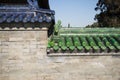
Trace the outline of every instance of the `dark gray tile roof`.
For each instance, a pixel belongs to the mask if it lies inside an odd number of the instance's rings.
[[[39,22],[39,23],[43,22],[47,22],[48,23],[52,21],[53,19],[54,21],[54,18],[51,14],[39,13],[32,12],[24,13],[25,12],[21,13],[22,12],[18,13],[14,13],[16,12],[11,13],[5,12],[7,13],[0,12],[0,23],[9,23],[13,22],[17,23],[21,22],[26,23],[31,22],[32,23]]]
[[[38,9],[35,9],[31,8],[27,5],[1,5],[0,8],[0,26],[1,28],[10,27],[25,27],[23,26],[28,27],[45,27],[43,26],[48,27],[50,27],[50,24],[53,25],[55,18],[54,20],[54,16],[55,12],[53,10],[47,9],[40,9],[42,8]]]

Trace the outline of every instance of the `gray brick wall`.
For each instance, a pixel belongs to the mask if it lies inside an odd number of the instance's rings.
[[[26,30],[21,31],[0,31],[0,80],[120,80],[120,56],[64,56],[52,57],[48,57],[46,53],[47,37],[47,31],[35,30]]]

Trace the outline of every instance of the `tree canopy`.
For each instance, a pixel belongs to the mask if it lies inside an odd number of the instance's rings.
[[[98,0],[97,7],[95,8],[96,12],[98,10],[100,10],[100,14],[97,14],[95,17],[96,21],[97,20],[100,27],[120,27],[120,0]]]

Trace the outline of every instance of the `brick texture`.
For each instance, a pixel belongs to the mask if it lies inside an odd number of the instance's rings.
[[[0,80],[120,80],[120,63],[119,65],[120,60],[120,56],[64,56],[52,57],[48,57],[46,52],[47,38],[47,31],[38,31],[40,30],[34,31],[29,31],[25,30],[27,31],[0,31]]]

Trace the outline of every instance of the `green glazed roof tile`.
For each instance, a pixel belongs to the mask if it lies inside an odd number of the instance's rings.
[[[67,47],[66,46],[62,46],[61,49],[65,51],[66,49],[67,51]]]
[[[70,33],[72,34],[60,35],[58,36],[57,37],[58,40],[54,40],[54,38],[50,38],[52,39],[48,42],[48,48],[52,48],[57,51],[58,50],[60,50],[67,51],[67,52],[75,50],[77,53],[81,53],[82,50],[85,54],[85,51],[89,51],[88,52],[92,50],[94,52],[100,51],[101,52],[105,52],[105,54],[107,50],[109,52],[114,51],[118,51],[119,53],[120,49],[120,35],[117,29],[113,30],[114,32],[113,34],[109,34],[113,31],[111,29],[108,31],[107,29],[102,31],[98,31],[101,33],[99,34],[97,34],[97,30],[100,30],[98,29],[95,31],[94,29],[93,32],[92,31],[92,28],[91,30],[89,29],[87,30],[85,29],[83,29],[82,33],[84,33],[85,35],[78,35],[78,33],[73,34],[71,33],[74,33],[74,31]],[[86,34],[85,33],[88,33],[88,31],[89,30],[89,32],[92,32],[91,33],[95,33],[95,35],[91,34],[88,35]],[[102,32],[105,34],[100,35]],[[107,31],[107,33],[106,33],[103,31]],[[115,31],[117,31],[116,35],[115,32]],[[110,35],[105,35],[108,34]],[[60,34],[62,34],[61,32]]]

